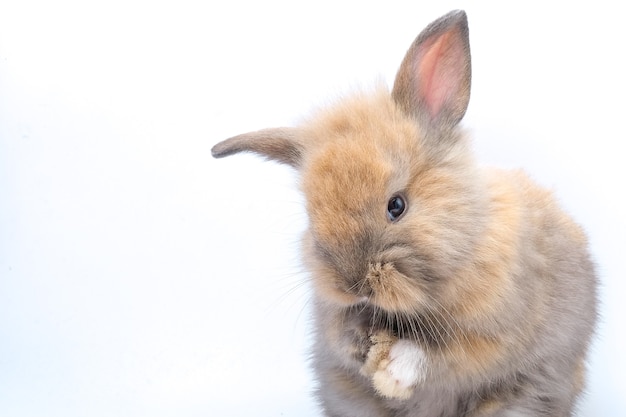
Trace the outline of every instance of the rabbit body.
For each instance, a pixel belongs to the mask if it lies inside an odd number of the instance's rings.
[[[585,354],[595,320],[595,280],[584,233],[558,206],[550,193],[534,185],[524,173],[476,168],[461,136],[437,151],[421,149],[432,144],[415,140],[414,125],[383,92],[374,97],[356,97],[315,120],[306,136],[319,141],[340,136],[302,165],[302,187],[307,197],[312,229],[305,239],[305,256],[316,286],[314,367],[320,380],[318,391],[329,416],[565,416],[571,413],[574,400],[583,387]],[[408,340],[421,348],[422,368],[414,380],[402,381],[385,370],[394,340]],[[396,225],[384,222],[385,197],[402,188],[416,207]],[[380,340],[380,333],[388,335],[391,340]],[[343,182],[362,186],[346,187]]]
[[[231,138],[213,147],[215,157],[248,150],[298,168],[310,223],[303,240],[304,261],[310,272],[314,290],[315,340],[312,363],[318,380],[317,394],[326,416],[383,417],[570,416],[584,387],[585,359],[596,320],[596,280],[584,231],[561,210],[550,193],[535,185],[524,173],[482,168],[475,163],[459,124],[469,101],[470,66],[467,24],[464,12],[453,12],[432,23],[413,43],[400,69],[391,94],[382,87],[370,94],[358,93],[318,113],[297,128],[268,129]]]

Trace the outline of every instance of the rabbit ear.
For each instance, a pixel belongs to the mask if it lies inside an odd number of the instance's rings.
[[[469,101],[471,76],[471,65],[467,18],[465,12],[460,10],[451,12],[433,22],[423,30],[411,46],[406,55],[397,74],[392,93],[395,101],[407,112],[432,128],[440,130],[456,126],[464,115]]]
[[[252,152],[278,162],[290,165],[297,168],[300,164],[302,148],[299,142],[297,129],[293,128],[271,128],[243,134],[227,139],[215,145],[211,151],[214,158],[221,158],[241,152]]]

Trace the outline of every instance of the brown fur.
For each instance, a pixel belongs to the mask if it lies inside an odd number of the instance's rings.
[[[381,417],[386,416],[569,416],[584,385],[584,360],[596,318],[595,277],[584,233],[559,207],[550,193],[535,185],[524,173],[480,168],[475,164],[462,131],[456,126],[464,114],[469,98],[470,73],[467,23],[463,12],[454,12],[434,22],[420,34],[402,63],[391,94],[380,87],[371,94],[358,93],[317,114],[297,128],[268,129],[241,135],[218,144],[212,152],[217,157],[248,150],[293,166],[299,171],[310,223],[303,244],[304,258],[314,284],[316,336],[313,365],[319,380],[318,396],[327,416]],[[388,217],[388,201],[400,195],[407,206],[399,219]]]

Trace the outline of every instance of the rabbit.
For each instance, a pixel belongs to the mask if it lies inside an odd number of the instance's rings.
[[[466,13],[460,10],[450,12],[427,26],[411,45],[400,66],[391,91],[382,86],[350,95],[316,112],[296,127],[271,128],[235,136],[212,147],[212,155],[217,158],[248,151],[293,167],[298,172],[309,223],[302,240],[303,262],[309,272],[313,296],[313,326],[312,368],[316,377],[316,396],[325,416],[360,417],[485,417],[572,416],[585,385],[586,359],[597,319],[597,280],[584,231],[562,210],[551,193],[536,185],[524,172],[482,167],[474,160],[467,137],[459,125],[468,107],[471,81],[469,34]]]

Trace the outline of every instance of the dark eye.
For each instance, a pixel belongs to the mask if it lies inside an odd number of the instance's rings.
[[[396,194],[388,200],[387,210],[387,214],[390,221],[395,222],[399,220],[402,216],[406,210],[407,204],[405,199],[401,194]]]

